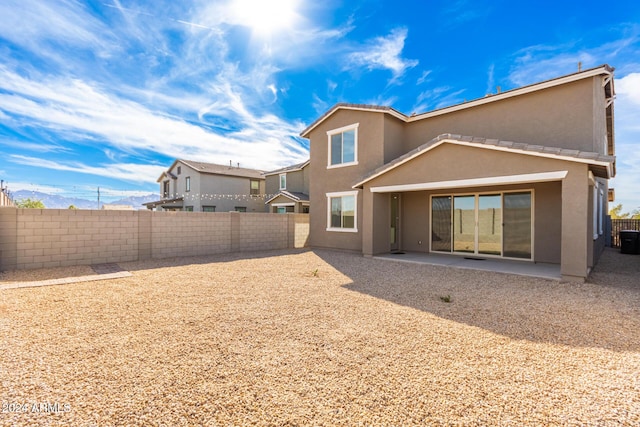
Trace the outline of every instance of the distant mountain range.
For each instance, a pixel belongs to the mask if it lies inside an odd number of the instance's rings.
[[[79,198],[66,197],[34,191],[24,190],[20,190],[12,193],[12,197],[16,201],[29,198],[32,200],[40,200],[46,208],[53,209],[66,209],[73,205],[79,209],[101,209],[104,204],[129,205],[136,209],[147,209],[141,204],[160,199],[158,194],[150,194],[142,196],[133,196],[105,203],[101,201],[99,207],[97,200],[90,200]]]

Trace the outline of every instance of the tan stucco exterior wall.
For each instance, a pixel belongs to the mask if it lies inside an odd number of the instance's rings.
[[[362,215],[358,214],[357,219],[357,233],[327,231],[327,193],[334,192],[352,191],[351,186],[364,176],[370,171],[384,164],[384,127],[385,119],[383,113],[372,113],[357,111],[338,111],[330,120],[323,123],[314,129],[310,136],[309,195],[313,205],[311,215],[310,245],[317,247],[326,247],[357,251],[362,251]],[[328,140],[327,131],[351,125],[358,123],[358,147],[357,154],[358,164],[344,167],[327,168],[328,162]],[[362,196],[360,191],[357,198],[359,214],[362,210]]]
[[[375,223],[367,217],[388,209],[388,194],[379,194],[380,198],[386,196],[386,208],[382,207],[381,199],[368,196],[372,187],[412,184],[547,172],[567,171],[567,177],[562,181],[501,186],[466,187],[403,193],[402,198],[402,247],[407,250],[428,251],[429,243],[429,196],[433,194],[447,194],[532,189],[534,193],[534,260],[540,262],[560,262],[563,276],[569,280],[586,277],[593,249],[593,240],[587,238],[592,231],[589,225],[589,190],[588,169],[586,165],[565,161],[450,144],[444,144],[367,183],[364,188],[365,200],[362,215],[367,223]],[[375,236],[364,240],[364,254],[389,251],[388,239],[389,227],[388,221],[377,223],[371,227]],[[378,239],[387,238],[386,244]]]
[[[429,232],[431,219],[430,204],[430,197],[436,195],[443,195],[477,193],[508,192],[520,190],[532,190],[533,196],[533,216],[535,223],[533,241],[534,256],[536,262],[561,263],[560,252],[561,243],[560,239],[561,221],[561,182],[546,182],[542,183],[487,187],[478,187],[461,189],[407,192],[401,193],[401,246],[403,250],[415,252],[429,252],[430,236]],[[380,252],[385,252],[385,247],[382,243]]]
[[[546,146],[574,149],[604,154],[602,142],[606,129],[602,129],[605,111],[604,97],[602,87],[597,91],[595,87],[602,81],[602,77],[594,77],[516,97],[510,98],[463,110],[408,123],[405,130],[404,151],[409,151],[441,134],[446,133],[497,139]],[[600,94],[594,99],[594,92]]]

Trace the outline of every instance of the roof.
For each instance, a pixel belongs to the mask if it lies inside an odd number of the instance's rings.
[[[298,192],[290,192],[285,190],[281,190],[280,192],[267,200],[264,204],[268,204],[277,198],[283,196],[297,202],[309,202],[309,196],[306,194]]]
[[[183,201],[184,197],[175,197],[177,198],[165,199],[161,199],[161,200],[144,203],[142,205],[146,206],[149,210],[150,209],[154,208],[160,205],[171,204]]]
[[[614,68],[606,64],[600,66],[533,84],[487,96],[477,99],[419,114],[414,114],[408,116],[390,107],[365,104],[359,104],[339,103],[334,106],[300,133],[301,137],[307,137],[310,132],[330,116],[340,109],[364,111],[377,112],[388,114],[401,120],[408,123],[450,113],[461,110],[474,107],[533,92],[600,75],[612,75]]]
[[[364,184],[385,173],[445,143],[475,147],[555,159],[589,164],[594,175],[606,178],[612,177],[614,169],[615,157],[604,155],[598,153],[544,146],[527,144],[501,140],[448,134],[443,134],[382,166],[373,171],[361,181],[354,185],[353,188],[363,188]]]
[[[264,171],[246,168],[242,168],[230,165],[224,165],[180,159],[176,159],[173,163],[158,179],[157,182],[160,182],[165,174],[175,178],[170,172],[178,162],[182,163],[201,173],[210,174],[231,176],[258,179],[264,179]]]
[[[297,171],[301,170],[305,167],[310,163],[310,160],[306,160],[305,162],[300,163],[282,168],[275,170],[267,172],[263,175],[268,176],[284,173]]]

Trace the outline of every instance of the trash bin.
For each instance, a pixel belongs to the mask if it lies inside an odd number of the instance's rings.
[[[640,231],[630,230],[623,230],[619,232],[620,241],[621,253],[628,254],[640,254]]]

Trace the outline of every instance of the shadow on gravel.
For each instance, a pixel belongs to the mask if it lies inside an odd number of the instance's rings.
[[[491,272],[458,269],[449,267],[403,263],[366,258],[356,254],[319,250],[314,251],[319,257],[353,281],[344,288],[460,323],[490,331],[512,339],[585,348],[600,348],[616,351],[640,351],[640,256],[630,257],[608,248],[587,284],[577,284]]]

